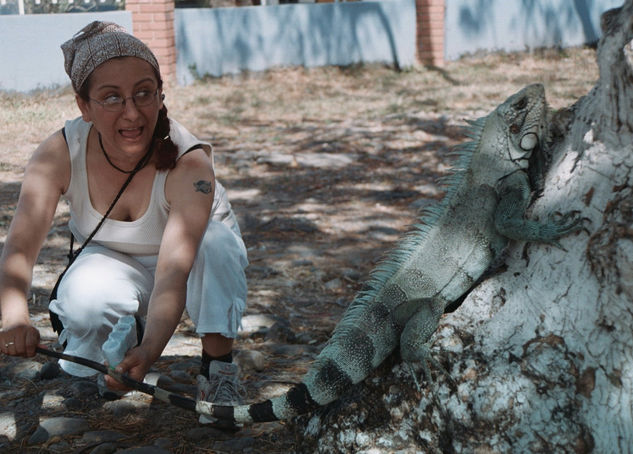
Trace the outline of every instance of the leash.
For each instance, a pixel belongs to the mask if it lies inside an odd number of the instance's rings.
[[[47,356],[72,362],[88,367],[104,374],[110,376],[128,387],[153,396],[160,400],[190,411],[196,411],[196,401],[192,399],[176,394],[156,386],[138,381],[124,374],[118,372],[112,367],[85,358],[54,351],[38,346],[36,352]]]
[[[85,366],[109,376],[120,382],[126,386],[133,389],[150,395],[162,401],[196,413],[206,414],[196,408],[196,401],[192,399],[166,390],[157,386],[141,382],[134,379],[125,374],[117,372],[113,367],[105,365],[89,359],[54,351],[38,345],[36,352],[53,358],[62,359]],[[236,426],[228,422],[218,420],[211,425],[215,427],[227,430],[235,430]]]

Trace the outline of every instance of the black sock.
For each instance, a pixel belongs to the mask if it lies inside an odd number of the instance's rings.
[[[233,359],[233,353],[232,351],[225,355],[217,357],[212,356],[208,354],[203,350],[201,360],[200,376],[201,375],[208,379],[209,377],[209,366],[211,361],[219,361],[228,363],[232,363]]]

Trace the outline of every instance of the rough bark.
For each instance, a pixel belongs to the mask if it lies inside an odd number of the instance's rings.
[[[544,245],[512,244],[504,271],[478,285],[456,311],[444,317],[434,339],[435,356],[444,364],[454,384],[439,372],[431,385],[417,392],[407,369],[394,357],[363,384],[337,403],[292,424],[300,452],[518,452],[620,453],[633,451],[633,219],[633,0],[627,0],[621,8],[604,13],[602,20],[603,35],[597,52],[600,77],[593,90],[555,118],[564,124],[560,135],[551,148],[551,166],[545,181],[543,195],[533,204],[531,216],[542,217],[554,211],[580,210],[589,221],[586,231],[562,240],[566,251]]]

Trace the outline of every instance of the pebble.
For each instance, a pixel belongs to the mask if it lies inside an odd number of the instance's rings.
[[[73,397],[71,397],[64,400],[63,403],[66,409],[73,411],[77,411],[83,408],[85,402],[81,399]]]
[[[5,413],[0,413],[0,448],[2,445],[2,439],[4,438],[10,441],[14,440],[17,434],[18,429],[16,425],[15,416],[13,412],[7,412]]]
[[[250,371],[254,370],[257,371],[261,371],[265,369],[267,364],[266,356],[262,353],[256,350],[244,350],[237,353],[234,359],[234,362],[239,365],[242,372]]]
[[[159,438],[155,440],[154,441],[153,445],[159,448],[163,449],[167,449],[171,448],[174,444],[173,440],[166,438]]]
[[[89,454],[112,454],[116,453],[118,449],[118,445],[115,443],[106,442],[97,446],[89,452],[91,453]]]
[[[295,335],[287,322],[283,321],[284,322],[275,322],[270,328],[266,334],[265,339],[270,342],[283,343],[294,343]]]
[[[64,408],[64,402],[65,398],[55,392],[54,393],[48,392],[44,392],[42,399],[41,408],[48,411],[52,411],[56,409]]]
[[[171,373],[171,377],[165,377],[171,379],[171,383],[176,382],[185,383],[189,383],[191,380],[192,374],[188,372],[184,371],[176,370]],[[163,384],[162,377],[164,376],[161,376],[161,380],[158,382],[161,387],[166,386]]]
[[[59,377],[61,374],[62,370],[57,361],[49,361],[42,366],[40,370],[40,378],[44,380],[50,380]]]
[[[85,432],[82,437],[81,440],[86,443],[91,444],[103,442],[110,442],[117,441],[125,437],[125,435],[119,432],[112,430],[103,430],[99,431],[93,431]]]
[[[251,447],[256,443],[256,439],[249,437],[244,437],[242,438],[235,438],[227,440],[219,441],[214,444],[214,448],[218,451],[223,452],[242,452]]]
[[[262,314],[258,314],[254,315],[245,315],[241,320],[242,326],[241,333],[253,333],[259,331],[263,329],[269,329],[278,321],[272,317],[268,315]]]
[[[85,379],[73,379],[68,389],[72,397],[75,397],[79,399],[84,399],[93,396],[98,393],[98,387],[96,382]]]
[[[218,440],[225,439],[232,437],[232,434],[211,427],[205,426],[201,426],[199,427],[195,427],[187,431],[184,435],[186,439],[194,442],[199,441],[210,439],[214,439]]]
[[[59,417],[55,417],[41,421],[38,427],[28,440],[29,445],[37,444],[46,442],[52,437],[78,434],[84,432],[90,428],[89,424],[87,420],[83,418]]]
[[[313,354],[319,351],[316,347],[302,344],[280,344],[273,347],[272,350],[275,355],[290,357],[300,356],[306,354]]]
[[[147,402],[128,399],[118,399],[120,400],[115,400],[104,403],[102,408],[110,412],[117,417],[121,417],[132,414],[136,414],[148,409],[150,404]]]
[[[171,451],[166,450],[155,446],[145,446],[143,447],[139,447],[124,449],[116,451],[117,454],[171,454]]]
[[[15,379],[19,379],[34,380],[39,376],[42,365],[40,363],[30,360],[24,360],[13,365],[10,375]]]
[[[329,281],[324,284],[325,288],[329,290],[334,290],[340,288],[342,285],[342,280],[338,278],[336,278]]]

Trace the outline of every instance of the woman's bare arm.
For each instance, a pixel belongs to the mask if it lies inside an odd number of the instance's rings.
[[[40,335],[31,325],[28,311],[27,300],[31,282],[34,264],[51,225],[59,199],[68,187],[70,176],[70,160],[66,143],[61,132],[56,132],[39,146],[30,160],[26,168],[18,202],[0,258],[0,313],[2,317],[2,329],[0,333],[0,351],[12,355],[33,356]]]

